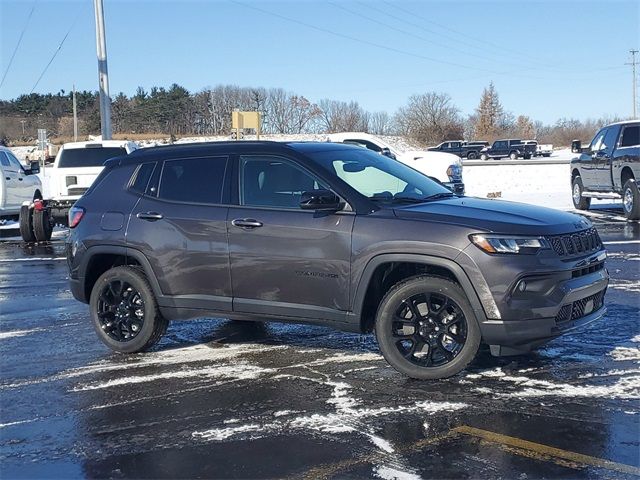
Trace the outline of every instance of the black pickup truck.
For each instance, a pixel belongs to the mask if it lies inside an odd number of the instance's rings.
[[[491,159],[498,159],[508,157],[513,160],[520,158],[529,159],[536,154],[537,144],[524,143],[521,139],[503,139],[501,140],[496,140],[491,147],[487,147],[481,150],[480,155],[480,159],[484,160]]]
[[[467,142],[460,140],[455,141],[446,141],[434,147],[428,148],[428,151],[436,151],[454,154],[462,158],[475,159],[480,157],[480,151],[484,148],[489,145],[488,142],[479,141]]]
[[[640,176],[640,122],[636,120],[616,123],[606,126],[599,130],[588,147],[582,147],[581,142],[577,140],[572,143],[572,152],[580,155],[571,160],[571,179],[573,204],[577,209],[586,210],[590,207],[591,198],[622,198],[625,216],[630,220],[640,220],[640,201],[637,180]]]

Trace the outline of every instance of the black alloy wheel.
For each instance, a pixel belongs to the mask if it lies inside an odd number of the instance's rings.
[[[97,314],[102,330],[112,339],[119,342],[132,341],[140,332],[144,324],[145,305],[141,295],[132,285],[125,281],[115,279],[103,286],[97,302]]]
[[[397,309],[392,322],[392,336],[396,339],[395,344],[400,353],[414,365],[427,367],[444,365],[452,361],[460,352],[464,346],[467,336],[467,322],[464,314],[460,308],[452,299],[442,294],[430,293],[420,293],[402,301]]]
[[[411,378],[420,379],[439,379],[453,376],[465,368],[478,352],[481,340],[480,328],[468,298],[460,285],[450,279],[431,275],[417,275],[397,283],[387,293],[380,303],[375,319],[375,332],[381,352],[392,367]]]

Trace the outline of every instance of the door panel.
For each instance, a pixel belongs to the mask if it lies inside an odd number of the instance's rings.
[[[600,149],[594,157],[593,180],[595,188],[607,190],[611,188],[612,184],[611,168],[613,153],[620,129],[620,125],[614,125],[607,128]]]
[[[220,204],[223,180],[226,169],[226,158],[211,158],[201,159],[169,160],[164,162],[159,185],[155,173],[146,190],[150,195],[143,196],[132,211],[127,236],[127,246],[142,251],[149,261],[164,295],[172,297],[171,301],[176,306],[226,311],[231,311],[232,298],[226,225],[228,206]],[[208,200],[217,204],[189,203],[190,199],[199,201]],[[158,198],[152,196],[157,190]]]
[[[5,208],[17,208],[22,203],[21,200],[20,187],[18,179],[19,174],[18,169],[10,160],[9,156],[5,154],[5,152],[0,151],[0,162],[2,165],[2,174],[4,175],[5,195]]]
[[[234,303],[234,311],[344,321],[344,313],[349,309],[349,292],[351,237],[354,215],[349,213],[325,213],[306,211],[299,208],[299,199],[302,192],[326,187],[292,160],[273,156],[242,156],[239,162],[240,206],[230,208],[227,222]],[[243,223],[256,226],[243,228]]]

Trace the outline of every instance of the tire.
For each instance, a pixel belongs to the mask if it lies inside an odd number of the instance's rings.
[[[467,159],[472,160],[477,158],[477,154],[474,152],[469,152],[467,155]]]
[[[36,239],[33,227],[33,208],[26,205],[22,205],[20,210],[19,221],[19,228],[21,236],[24,241],[28,243],[32,243],[36,241]]]
[[[153,291],[144,273],[138,268],[127,266],[119,266],[111,269],[101,275],[95,283],[90,296],[90,312],[92,321],[98,336],[103,343],[116,352],[125,353],[135,353],[147,350],[158,342],[167,329],[168,321],[160,314]]]
[[[477,354],[481,338],[480,330],[472,308],[462,288],[457,284],[445,278],[426,275],[419,275],[400,282],[389,290],[379,305],[375,322],[375,332],[379,347],[385,359],[396,371],[415,379],[438,379],[450,377],[462,371]],[[461,341],[454,340],[454,336]]]
[[[483,154],[480,155],[480,159],[484,161],[488,160],[489,159],[488,155],[483,153]]]
[[[34,210],[33,215],[33,229],[36,241],[41,242],[46,242],[50,241],[52,234],[53,226],[50,220],[50,215],[47,209],[42,210]]]
[[[517,160],[518,158],[518,154],[516,152],[512,152],[509,154],[509,158],[512,160]]]
[[[634,179],[628,179],[623,186],[623,208],[625,215],[628,220],[640,220],[640,195],[637,183]]]
[[[579,210],[588,210],[590,206],[591,202],[591,198],[582,196],[584,189],[581,177],[578,175],[573,178],[572,184],[572,197],[573,203],[575,208]]]
[[[523,159],[527,160],[532,158],[532,155],[531,154],[527,154],[523,156]]]

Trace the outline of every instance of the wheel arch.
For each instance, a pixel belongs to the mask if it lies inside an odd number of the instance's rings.
[[[90,298],[91,291],[97,280],[103,273],[112,268],[125,265],[133,266],[141,268],[150,283],[154,293],[157,296],[161,295],[161,289],[149,262],[143,254],[136,250],[120,246],[98,246],[89,248],[85,253],[80,268],[80,277],[84,279],[84,293],[87,300]]]
[[[389,289],[398,282],[415,275],[426,274],[446,278],[460,285],[477,315],[484,316],[484,312],[477,293],[461,266],[449,259],[419,254],[382,254],[371,259],[365,268],[358,284],[353,302],[353,314],[358,321],[359,332],[364,333],[372,330],[377,310],[381,300]]]
[[[620,174],[621,182],[620,187],[622,188],[626,182],[627,181],[631,179],[635,179],[635,176],[631,168],[627,165],[628,166],[623,167]]]

